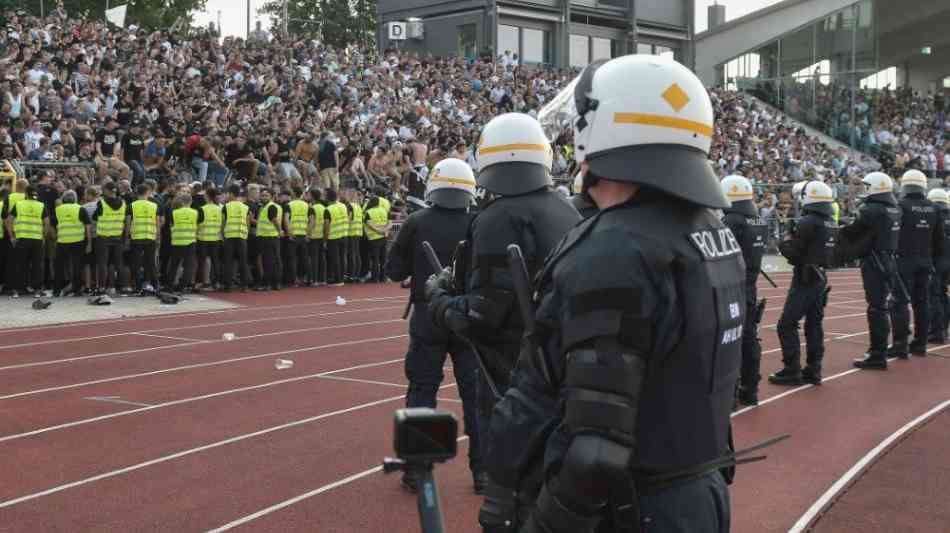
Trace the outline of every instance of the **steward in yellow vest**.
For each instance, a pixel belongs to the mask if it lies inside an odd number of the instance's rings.
[[[373,198],[369,201],[365,217],[366,231],[369,249],[367,254],[371,279],[375,282],[382,282],[384,278],[383,271],[385,262],[386,238],[389,228],[387,211],[381,206],[379,198]]]
[[[210,285],[214,288],[220,284],[221,267],[220,262],[223,222],[223,207],[217,203],[218,197],[217,189],[210,189],[205,192],[207,201],[200,209],[199,223],[197,235],[198,245],[197,250],[198,268],[197,273],[199,286],[204,286],[203,280],[207,278]]]
[[[258,246],[260,251],[262,261],[264,284],[257,290],[280,289],[279,281],[281,277],[280,244],[280,236],[285,233],[282,229],[283,221],[282,207],[272,201],[271,191],[264,190],[260,192],[262,206],[259,213],[257,227]]]
[[[131,213],[128,223],[130,230],[131,245],[129,254],[131,278],[134,289],[140,292],[153,293],[158,285],[156,263],[156,247],[163,221],[163,217],[158,214],[158,204],[148,199],[152,192],[149,186],[141,184],[135,189],[138,199],[132,202],[130,207]],[[144,270],[144,277],[139,277],[140,270]],[[143,282],[139,283],[140,278]]]
[[[62,194],[62,204],[56,207],[50,224],[55,227],[57,244],[55,259],[55,292],[56,296],[63,296],[68,283],[70,293],[76,293],[81,290],[82,282],[83,258],[86,247],[86,241],[91,238],[91,219],[87,211],[77,203],[77,194],[69,189]]]
[[[326,237],[327,283],[332,286],[343,285],[343,265],[345,249],[344,242],[348,232],[349,219],[347,207],[339,201],[337,191],[329,188],[326,192],[326,207],[324,215],[324,230]]]
[[[103,197],[100,201],[93,216],[96,226],[95,252],[97,285],[100,293],[107,290],[114,291],[118,282],[119,274],[122,270],[124,238],[127,234],[126,215],[127,206],[123,200],[117,196],[117,185],[110,181],[103,186]]]
[[[8,234],[10,234],[13,247],[13,267],[12,271],[15,275],[13,297],[18,299],[20,291],[35,292],[39,293],[43,287],[45,247],[44,242],[49,220],[44,204],[36,200],[36,188],[30,184],[25,190],[25,196],[17,201],[13,207],[9,209],[9,215],[6,221]]]
[[[195,259],[195,245],[200,213],[191,207],[192,199],[191,194],[183,193],[176,197],[173,203],[170,222],[171,250],[165,281],[166,287],[172,287],[176,290],[190,290],[194,283]],[[178,271],[181,266],[182,274],[179,280]]]
[[[308,235],[311,224],[311,210],[309,205],[301,199],[303,192],[300,187],[293,187],[292,192],[293,199],[287,205],[288,209],[284,215],[285,219],[285,227],[290,236],[286,242],[285,265],[285,277],[287,282],[300,286],[305,282],[310,270],[310,257],[307,246]],[[298,272],[298,260],[303,261],[303,272]]]
[[[240,186],[232,184],[228,189],[228,198],[223,210],[224,237],[221,260],[222,264],[221,290],[225,292],[229,291],[234,280],[234,266],[236,261],[241,276],[240,285],[243,292],[251,282],[250,270],[248,256],[248,240],[250,220],[250,210],[244,200]]]
[[[325,224],[326,216],[326,208],[322,202],[322,195],[319,189],[309,191],[312,201],[309,233],[310,241],[308,247],[310,259],[310,272],[308,280],[312,286],[320,286],[326,284],[326,252],[325,233],[327,229]]]

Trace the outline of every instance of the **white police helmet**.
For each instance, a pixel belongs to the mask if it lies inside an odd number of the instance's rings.
[[[947,191],[939,188],[935,188],[929,192],[927,197],[931,202],[944,204],[945,205],[950,205],[950,195],[948,195]]]
[[[447,158],[436,164],[428,178],[425,195],[425,200],[431,204],[450,209],[460,209],[469,207],[474,199],[476,181],[471,167],[464,161],[454,158]]]
[[[805,186],[802,192],[802,202],[803,210],[820,213],[825,215],[832,216],[833,214],[832,202],[834,201],[833,191],[828,185],[820,181],[810,181]]]
[[[553,184],[550,174],[552,168],[553,154],[551,146],[539,122],[531,116],[520,113],[505,113],[494,118],[486,124],[482,130],[476,154],[479,171],[477,178],[478,185],[491,192],[502,196],[523,194]]]
[[[708,93],[698,78],[686,67],[669,59],[645,55],[629,55],[609,60],[594,61],[538,115],[551,134],[571,117],[574,128],[575,157],[578,162],[586,162],[591,173],[597,177],[646,185],[691,202],[713,208],[724,208],[730,205],[707,158],[714,132],[714,116]],[[573,92],[573,99],[566,98],[565,91]]]
[[[896,204],[896,199],[893,194],[893,180],[886,174],[882,172],[871,172],[865,176],[862,180],[866,188],[864,196],[869,199],[874,198],[884,201],[891,204]]]
[[[901,186],[901,191],[904,193],[910,193],[914,192],[923,193],[927,190],[927,178],[920,170],[912,169],[905,172],[902,177],[900,182]]]
[[[792,188],[792,195],[793,201],[797,203],[801,203],[802,199],[802,195],[805,187],[809,181],[801,181],[794,184]]]
[[[738,175],[730,175],[722,179],[720,183],[722,191],[731,202],[731,208],[726,208],[726,211],[736,212],[748,217],[753,217],[757,215],[757,211],[754,199],[754,193],[751,182],[745,177]]]

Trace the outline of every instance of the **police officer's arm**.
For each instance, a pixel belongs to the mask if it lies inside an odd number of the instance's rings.
[[[932,256],[934,262],[944,254],[944,220],[939,211],[936,212],[936,222],[932,232],[933,251]]]
[[[399,232],[388,254],[385,266],[385,271],[388,278],[397,281],[402,281],[412,275],[414,267],[413,261],[414,253],[413,245],[415,241],[414,237],[416,221],[416,217],[411,215],[406,220]],[[426,280],[417,280],[418,283],[424,283]]]
[[[803,218],[798,225],[795,233],[787,240],[780,243],[779,248],[782,255],[793,265],[799,265],[809,244],[815,237],[816,230],[815,225],[815,221],[811,218]]]
[[[562,362],[563,374],[560,395],[564,402],[563,430],[570,441],[558,471],[550,472],[538,498],[536,511],[523,531],[551,533],[591,532],[602,516],[611,494],[617,487],[628,486],[629,467],[637,446],[637,423],[641,392],[644,386],[648,359],[655,348],[657,325],[661,320],[660,295],[672,293],[674,284],[668,279],[655,280],[644,258],[634,249],[611,256],[609,261],[586,261],[579,267],[570,287],[556,287],[557,291],[571,295],[561,312]],[[615,242],[603,235],[605,249],[616,249]]]
[[[874,208],[870,205],[866,204],[861,206],[855,218],[852,223],[839,229],[839,240],[854,240],[860,238],[873,229],[872,221]]]

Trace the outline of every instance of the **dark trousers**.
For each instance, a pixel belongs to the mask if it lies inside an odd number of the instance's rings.
[[[247,240],[238,238],[226,238],[223,242],[221,259],[222,265],[222,276],[221,283],[226,286],[230,286],[234,281],[234,267],[236,263],[240,273],[240,285],[245,288],[252,282],[248,258],[248,251]]]
[[[714,471],[699,478],[674,484],[669,487],[653,492],[648,491],[639,495],[640,516],[642,524],[650,524],[641,531],[687,533],[729,533],[731,526],[731,508],[729,490],[723,477],[719,471]],[[639,529],[637,524],[631,524],[635,531]]]
[[[17,274],[16,288],[22,290],[28,287],[38,290],[42,289],[44,273],[45,245],[43,240],[22,238],[17,240],[14,252],[14,269]]]
[[[861,270],[862,278],[867,306],[867,318],[869,329],[870,345],[868,353],[873,358],[882,360],[886,358],[888,339],[890,332],[888,297],[891,293],[892,286],[891,273],[895,267],[893,258],[888,255],[881,255],[882,265],[888,272],[881,272],[869,258],[862,259]]]
[[[927,337],[929,330],[929,312],[928,297],[931,265],[929,260],[924,261],[912,258],[901,258],[897,260],[898,272],[912,300],[908,302],[902,290],[894,290],[892,305],[890,312],[893,331],[893,344],[897,347],[906,347],[910,333],[910,317],[907,303],[912,305],[914,316],[914,337],[909,347],[914,351],[926,349]]]
[[[250,235],[247,241],[248,261],[252,276],[255,284],[262,285],[264,279],[261,270],[258,266],[258,261],[260,257],[260,248],[258,238],[254,235]]]
[[[196,246],[194,243],[186,246],[178,246],[172,245],[170,249],[170,255],[168,264],[168,268],[164,282],[166,287],[174,287],[181,288],[193,286],[194,281],[196,257]],[[183,272],[181,277],[176,285],[175,280],[179,267],[183,267]]]
[[[310,269],[310,256],[308,252],[307,242],[306,237],[292,237],[286,240],[286,257],[285,268],[287,272],[286,277],[288,283],[294,283],[306,276]]]
[[[320,239],[318,240],[311,240],[309,243],[310,269],[310,281],[315,283],[328,281],[327,280],[326,240]]]
[[[343,281],[343,264],[345,248],[345,238],[337,239],[327,240],[326,244],[327,262],[327,279],[328,283],[339,283]]]
[[[280,239],[276,237],[258,237],[257,241],[263,264],[262,280],[263,284],[276,289],[280,284],[281,274]]]
[[[807,365],[816,371],[820,371],[824,353],[823,324],[824,308],[826,304],[825,291],[826,283],[814,277],[814,273],[806,271],[812,267],[800,267],[796,266],[792,281],[777,327],[777,331],[782,351],[783,364],[788,368],[801,368],[801,353],[798,332],[799,323],[804,316],[805,322],[804,326],[807,352]]]
[[[347,253],[348,257],[346,274],[352,278],[357,278],[362,277],[361,261],[360,254],[360,243],[361,237],[347,237]]]
[[[203,270],[206,262],[209,264],[209,277],[208,275],[209,284],[214,284],[220,282],[221,268],[220,262],[221,248],[221,241],[199,241],[197,244],[197,251],[198,265],[200,265],[199,273]]]
[[[76,243],[62,244],[57,244],[56,260],[55,265],[55,291],[62,291],[67,284],[71,284],[71,291],[79,291],[82,284],[83,257],[86,244],[84,240]]]
[[[470,349],[454,335],[436,327],[433,323],[425,303],[416,303],[409,325],[410,342],[405,362],[405,371],[409,384],[406,397],[406,407],[436,407],[438,390],[444,378],[443,369],[447,354],[451,357],[455,378],[463,405],[464,431],[470,437],[469,456],[469,466],[473,471],[481,469],[481,436],[479,431],[477,411],[477,394],[478,366]]]
[[[947,286],[950,284],[950,264],[941,264],[937,266],[936,272],[932,277],[930,285],[930,326],[929,335],[946,340],[947,336],[948,324],[950,324],[950,298],[948,298]]]
[[[110,287],[115,287],[118,283],[118,277],[121,273],[123,262],[123,240],[119,237],[97,237],[94,243],[96,260],[96,269],[99,289],[103,290]],[[112,280],[112,285],[108,284],[110,276]]]
[[[11,274],[13,261],[12,260],[12,247],[7,237],[3,236],[0,240],[0,286],[9,286],[13,284],[13,278]],[[2,224],[3,220],[0,220],[0,224]]]
[[[370,273],[374,282],[382,282],[384,278],[383,270],[384,270],[386,247],[386,239],[368,240],[368,264]]]
[[[747,284],[746,289],[747,311],[743,329],[742,348],[742,360],[740,384],[743,388],[749,391],[756,391],[760,380],[761,344],[758,335],[759,324],[756,319],[757,289],[754,283]]]
[[[151,284],[153,288],[158,288],[158,283],[156,269],[156,241],[147,239],[131,240],[131,247],[129,259],[130,267],[130,274],[133,287],[140,290],[142,287],[138,282],[140,269],[144,270],[144,275],[143,279],[145,283]]]
[[[168,270],[168,266],[171,255],[171,246],[169,234],[166,227],[163,231],[159,248],[159,268],[158,273],[163,276]],[[163,279],[162,281],[163,285],[171,286],[172,280]]]

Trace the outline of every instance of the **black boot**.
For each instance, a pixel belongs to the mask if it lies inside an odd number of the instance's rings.
[[[809,365],[804,368],[801,373],[802,381],[811,385],[820,386],[822,383],[822,378],[821,371],[820,367],[812,366]]]
[[[404,472],[401,480],[401,484],[403,488],[409,492],[414,494],[418,492],[418,478],[413,472],[407,471]]]
[[[737,389],[736,398],[739,404],[747,406],[757,406],[759,402],[756,389],[739,386]]]
[[[941,345],[946,344],[946,338],[942,336],[941,337],[939,333],[935,333],[930,335],[928,339],[928,343]]]
[[[785,366],[782,370],[770,375],[768,379],[770,383],[778,385],[787,385],[796,386],[802,384],[802,374],[800,369],[795,367]]]
[[[908,351],[906,343],[898,343],[896,342],[890,346],[887,351],[887,357],[895,357],[899,359],[905,360],[909,359]]]
[[[853,360],[853,366],[860,369],[877,370],[887,370],[887,359],[881,355],[873,355],[870,353],[866,353],[863,358]]]

